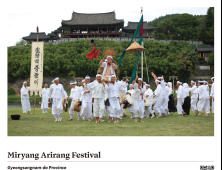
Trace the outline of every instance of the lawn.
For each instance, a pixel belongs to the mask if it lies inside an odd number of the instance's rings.
[[[116,124],[112,123],[108,123],[107,115],[104,122],[96,124],[95,121],[90,121],[77,120],[77,115],[75,114],[73,121],[69,121],[69,116],[68,112],[63,112],[63,121],[59,122],[54,122],[54,118],[51,113],[51,109],[48,110],[48,113],[44,114],[40,108],[35,109],[35,114],[25,115],[22,113],[22,109],[8,108],[8,136],[214,136],[214,119],[211,113],[208,118],[204,115],[200,116],[194,116],[194,113],[192,111],[190,116],[181,118],[175,113],[167,117],[161,118],[147,119],[143,119],[144,123],[135,123],[134,119],[130,119],[130,115],[127,108],[127,117],[125,117]],[[12,120],[10,116],[12,114],[21,114],[21,120]],[[33,113],[33,108],[31,112]]]

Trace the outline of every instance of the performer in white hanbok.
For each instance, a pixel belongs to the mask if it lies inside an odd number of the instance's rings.
[[[197,109],[198,95],[199,94],[193,94],[191,97],[191,109],[195,114],[196,117],[198,113]],[[192,79],[191,81],[191,85],[192,87],[188,89],[191,94],[197,89],[196,82],[195,83]]]
[[[130,119],[131,119],[135,118],[134,113],[134,109],[133,111],[134,106],[132,105],[128,107],[128,109],[131,115]],[[131,83],[129,87],[130,90],[127,91],[127,95],[130,95],[132,98],[134,93],[133,85]]]
[[[185,113],[186,114],[183,110],[182,106],[184,102],[185,96],[186,98],[184,91],[184,87],[182,86],[182,82],[178,81],[177,82],[177,88],[178,86],[177,97],[174,99],[177,100],[177,110],[179,115],[182,115],[179,117],[184,117]]]
[[[209,92],[207,90],[206,86],[204,85],[204,81],[200,81],[202,80],[198,81],[198,85],[199,87],[190,95],[192,96],[194,94],[199,94],[199,100],[197,105],[198,109],[198,112],[200,112],[200,115],[199,116],[203,114],[203,110],[205,107],[205,111],[207,111],[205,103],[207,102],[208,99],[209,101]],[[207,115],[211,112],[206,112],[206,116],[209,116]]]
[[[82,116],[84,120],[86,120],[90,121],[89,117],[90,119],[92,116],[92,91],[88,90],[84,90],[82,87],[81,89],[83,89],[81,92],[81,99],[82,103],[81,110],[81,116]],[[87,76],[85,77],[85,81],[81,83],[84,85],[85,85],[85,84],[90,82],[90,78],[91,77]]]
[[[163,82],[165,83],[165,90],[164,101],[164,105],[163,109],[166,117],[167,114],[168,116],[168,108],[169,96],[169,92],[168,83],[167,82]]]
[[[72,99],[71,104],[69,111],[70,119],[69,119],[70,121],[73,120],[73,116],[75,115],[74,106],[75,106],[75,102],[79,101],[80,99],[80,93],[78,85],[77,87],[77,82],[75,82],[71,81],[70,84],[71,88],[72,87],[70,91],[70,97],[69,95],[68,99]],[[76,120],[80,120],[80,112],[77,112],[78,119]]]
[[[122,108],[124,107],[124,104],[123,104],[119,107],[121,107],[121,112],[119,118],[119,119],[123,119],[120,117],[126,117],[126,109]],[[124,83],[124,81],[121,81],[121,83],[124,87],[125,85],[125,89],[127,92],[127,90],[129,79],[126,79]],[[125,95],[125,97],[126,97],[126,96]]]
[[[136,117],[135,122],[137,122],[138,121],[138,117],[139,118],[139,122],[143,122],[142,119],[144,116],[144,100],[143,96],[145,92],[145,89],[143,89],[142,84],[143,81],[140,77],[139,80],[137,75],[136,78],[132,83],[134,87],[134,92],[133,96],[134,102],[134,107],[135,119]],[[136,80],[138,80],[138,83],[136,83]]]
[[[119,102],[119,92],[120,92],[124,95],[125,95],[127,91],[126,92],[125,84],[118,81],[117,83],[116,80],[116,76],[113,74],[110,78],[111,83],[109,83],[107,90],[108,91],[108,95],[110,106],[108,106],[108,108],[110,115],[110,121],[108,122],[111,122],[113,117],[114,123],[117,123],[121,110]]]
[[[151,114],[153,118],[154,116],[154,111],[152,110],[153,98],[153,92],[150,88],[150,84],[146,84],[146,92],[143,94],[145,94],[145,98],[149,98],[150,102],[150,105],[149,106],[145,106],[145,112],[144,116],[147,118],[149,118],[150,114]]]
[[[59,79],[58,77],[54,79],[54,84],[51,85],[49,91],[49,98],[51,98],[53,99],[52,108],[52,114],[55,118],[55,122],[60,121],[62,121],[62,115],[63,111],[62,98],[64,99],[64,102],[66,102],[66,93],[62,85],[60,84],[59,83]],[[49,100],[50,103],[50,99]]]
[[[154,92],[154,96],[152,97],[156,97],[156,102],[153,107],[154,110],[157,115],[158,113],[158,117],[159,119],[162,115],[161,110],[161,105],[163,100],[162,95],[162,93],[161,80],[156,79],[155,81],[157,86],[156,90]],[[153,118],[154,118],[154,116],[150,117]]]
[[[212,108],[213,116],[211,117],[214,117],[214,77],[212,77],[211,80],[213,82],[211,86],[211,92],[209,100],[211,100],[212,97]]]
[[[206,88],[208,93],[207,92],[207,96],[209,100],[206,100],[205,106],[206,104],[205,108],[205,112],[207,113],[210,113],[210,91],[209,86],[207,81],[204,81],[204,84]],[[207,114],[207,116],[208,116],[208,115]]]
[[[105,108],[104,100],[105,94],[106,89],[107,91],[107,86],[102,79],[102,82],[101,80],[102,76],[99,74],[97,74],[96,77],[96,81],[95,81],[91,83],[87,83],[84,85],[83,85],[85,90],[92,90],[92,97],[94,98],[93,107],[93,112],[94,116],[96,119],[96,123],[101,122],[103,122],[103,115]]]
[[[31,110],[30,106],[29,95],[30,91],[28,87],[27,86],[27,82],[25,82],[27,81],[23,82],[23,85],[21,89],[21,102],[24,115],[25,114],[28,112],[29,115]]]
[[[109,56],[105,57],[101,60],[99,64],[100,64],[101,67],[103,67],[103,71],[102,76],[110,76],[114,74],[116,76],[115,70],[117,70],[118,66],[113,63],[113,58],[110,54]],[[105,62],[105,59],[107,59],[107,62]]]
[[[173,95],[172,82],[168,82],[169,93],[168,94],[169,97],[168,106],[169,111],[168,116],[173,114],[172,113],[172,112],[176,112],[177,110],[174,104],[174,99]]]
[[[44,87],[42,90],[41,98],[42,96],[41,108],[43,112],[43,113],[47,113],[48,109],[48,104],[49,94],[49,90],[48,85],[45,81],[44,83]]]
[[[185,83],[183,84],[184,90],[184,97],[185,95],[183,106],[182,104],[183,111],[184,111],[186,116],[189,116],[190,114],[191,103],[190,105],[191,101],[190,103],[189,91],[189,87],[187,83]]]

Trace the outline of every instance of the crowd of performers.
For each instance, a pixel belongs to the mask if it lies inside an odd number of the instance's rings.
[[[153,93],[149,83],[144,82],[141,78],[136,77],[132,84],[128,84],[129,80],[119,81],[116,75],[117,66],[113,63],[112,56],[108,56],[103,58],[100,62],[100,66],[103,67],[102,74],[98,73],[94,81],[90,83],[90,77],[86,75],[85,79],[78,83],[73,81],[70,82],[71,89],[69,97],[59,81],[59,77],[55,78],[49,88],[47,83],[44,83],[44,87],[41,95],[42,99],[41,106],[43,113],[47,113],[48,109],[48,103],[52,101],[52,114],[55,118],[55,121],[62,121],[64,106],[68,99],[72,99],[69,111],[70,119],[70,122],[77,111],[78,120],[82,119],[86,121],[96,120],[96,123],[100,122],[104,122],[105,113],[109,118],[109,122],[118,123],[122,118],[126,116],[126,109],[128,108],[131,115],[130,119],[135,119],[135,122],[143,122],[142,118],[152,118],[156,117],[159,118],[169,116],[174,112],[177,112],[182,117],[190,115],[190,108],[195,114],[195,116],[201,116],[205,108],[206,116],[208,116],[210,112],[210,101],[212,98],[212,111],[214,114],[214,77],[211,78],[213,84],[208,84],[208,82],[203,80],[198,80],[198,86],[195,81],[191,81],[191,88],[188,84],[177,81],[178,90],[174,92],[176,93],[177,106],[174,105],[174,101],[172,83],[164,81],[164,76],[157,77],[153,72],[152,75],[155,80],[156,85],[156,89]],[[27,82],[24,82],[21,91],[21,100],[23,112],[30,114],[31,109],[30,108],[29,95],[30,91],[27,87]],[[190,100],[189,93],[192,95]],[[127,90],[128,85],[129,85],[129,90]],[[209,86],[212,86],[210,91]],[[79,111],[78,108],[82,108]]]

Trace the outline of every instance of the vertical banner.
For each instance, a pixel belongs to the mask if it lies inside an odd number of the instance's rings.
[[[33,94],[34,91],[36,95],[38,91],[41,96],[42,91],[43,77],[43,53],[44,43],[43,41],[41,42],[32,42],[31,58],[31,62],[30,79],[30,95],[34,95]]]

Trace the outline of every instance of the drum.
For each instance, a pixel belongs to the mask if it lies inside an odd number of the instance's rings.
[[[81,104],[79,100],[77,100],[79,99],[75,100],[74,109],[74,111],[79,112],[81,111],[81,107],[80,104]]]
[[[134,103],[133,96],[132,98],[129,94],[126,98],[129,103],[129,104],[133,105]]]
[[[157,103],[156,102],[156,95],[153,99],[153,104]]]
[[[149,98],[145,98],[145,101],[144,106],[150,106],[150,99]]]
[[[129,107],[134,104],[134,100],[133,99],[129,94],[124,101],[123,103],[124,105],[123,109],[125,109]]]

